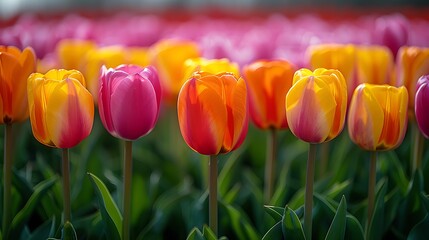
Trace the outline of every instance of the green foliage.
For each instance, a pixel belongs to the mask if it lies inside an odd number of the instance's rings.
[[[273,198],[267,203],[263,203],[264,170],[266,133],[251,126],[245,142],[237,151],[219,156],[218,190],[219,216],[219,236],[215,236],[208,226],[208,199],[207,182],[208,158],[192,151],[184,142],[177,125],[177,116],[165,108],[155,129],[149,134],[133,143],[133,167],[131,233],[132,239],[239,239],[305,239],[302,230],[307,144],[298,140],[288,131],[279,131]],[[70,151],[72,222],[62,226],[62,196],[60,151],[44,147],[31,136],[31,128],[28,123],[17,126],[13,176],[12,205],[13,220],[11,232],[12,239],[65,239],[65,234],[72,239],[121,239],[121,214],[118,207],[122,200],[122,154],[118,140],[106,133],[97,117],[90,137]],[[364,240],[368,230],[372,239],[425,239],[429,223],[428,173],[429,165],[429,153],[426,141],[421,171],[413,173],[410,168],[411,137],[407,134],[403,145],[394,151],[380,152],[377,162],[377,180],[375,210],[371,226],[367,226],[367,199],[369,154],[355,146],[349,139],[348,132],[344,131],[339,137],[329,142],[326,171],[322,172],[320,148],[317,153],[313,206],[313,239],[341,239]],[[0,183],[0,196],[4,187]]]

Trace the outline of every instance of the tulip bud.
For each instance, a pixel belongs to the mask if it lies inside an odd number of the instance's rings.
[[[207,155],[215,155],[221,153],[227,153],[239,147],[242,143],[247,133],[248,122],[247,107],[247,99],[246,84],[242,78],[237,79],[234,75],[227,73],[222,73],[215,75],[203,72],[198,72],[184,84],[179,94],[177,106],[178,110],[178,117],[180,129],[185,142],[196,152]]]
[[[90,134],[93,125],[94,107],[93,97],[85,87],[85,81],[83,75],[77,70],[52,69],[45,74],[37,73],[32,74],[28,79],[28,99],[31,123],[33,134],[38,141],[50,147],[63,148],[70,148],[78,144]]]
[[[425,137],[429,139],[429,114],[426,112],[429,108],[429,75],[425,75],[421,77],[420,77],[418,81],[416,86],[417,90],[415,97],[415,112],[416,120],[420,130]]]
[[[295,72],[293,84],[286,96],[286,112],[290,130],[295,136],[304,141],[311,143],[320,143],[328,141],[336,137],[342,130],[344,126],[347,102],[347,90],[345,80],[340,71],[320,68],[312,72],[307,69],[301,69]]]
[[[116,68],[107,68],[103,66],[101,72],[99,93],[98,97],[99,109],[99,114],[102,122],[107,131],[114,136],[120,138],[127,140],[135,140],[149,133],[154,127],[158,118],[161,98],[161,91],[157,73],[155,69],[151,66],[144,68],[134,65],[121,65]]]
[[[407,127],[407,114],[408,94],[405,87],[401,87],[397,88],[392,86],[386,85],[361,84],[356,89],[352,98],[348,114],[348,129],[351,140],[364,149],[369,151],[388,150],[396,148],[402,143]]]

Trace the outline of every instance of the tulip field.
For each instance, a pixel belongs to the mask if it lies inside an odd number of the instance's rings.
[[[204,240],[348,239],[357,240],[400,239],[415,240],[428,238],[429,218],[429,60],[429,19],[425,11],[363,14],[354,10],[344,17],[322,12],[283,14],[254,13],[244,16],[216,15],[212,16],[122,13],[89,15],[82,13],[47,16],[24,14],[0,23],[0,150],[3,155],[0,184],[0,240],[17,239],[29,240],[52,239],[177,239]]]

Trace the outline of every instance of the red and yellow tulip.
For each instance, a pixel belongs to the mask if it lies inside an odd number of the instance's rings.
[[[191,41],[169,40],[164,40],[159,42],[150,49],[151,61],[158,71],[161,83],[163,93],[163,97],[166,101],[166,104],[175,105],[177,101],[177,96],[184,82],[184,78],[185,74],[184,69],[184,63],[187,59],[200,57],[200,53],[197,44]]]
[[[342,74],[337,70],[331,70],[320,68],[313,72],[307,69],[301,69],[295,72],[293,80],[293,84],[286,96],[286,111],[289,127],[293,134],[300,139],[306,142],[313,143],[320,143],[328,141],[337,136],[342,130],[344,126],[347,103],[347,90],[345,80]]]
[[[397,88],[392,86],[386,85],[360,84],[354,92],[348,114],[348,129],[350,137],[357,145],[366,150],[373,151],[394,149],[402,143],[407,127],[407,117],[408,95],[406,87]]]
[[[0,124],[10,124],[10,123],[23,121],[27,119],[29,115],[28,111],[27,88],[27,82],[28,76],[36,70],[36,59],[35,54],[32,48],[28,47],[21,51],[20,49],[12,46],[4,46],[0,45]]]
[[[287,61],[283,60],[278,60],[274,61],[257,61],[244,67],[243,71],[248,88],[250,108],[250,116],[254,123],[258,128],[265,129],[271,128],[280,129],[288,127],[285,108],[283,103],[287,93],[292,86],[293,76],[296,70],[295,66]]]
[[[177,106],[178,110],[178,117],[180,129],[185,142],[196,152],[207,155],[215,155],[221,153],[227,153],[239,147],[242,143],[247,133],[248,122],[247,107],[247,99],[246,84],[242,78],[237,79],[233,74],[228,73],[212,74],[204,72],[196,72],[183,86],[179,94]]]
[[[85,87],[85,81],[83,75],[77,70],[52,69],[45,74],[34,73],[28,77],[28,101],[32,131],[36,139],[43,144],[51,147],[62,148],[70,148],[78,144],[90,134],[93,125],[94,109],[93,97]]]

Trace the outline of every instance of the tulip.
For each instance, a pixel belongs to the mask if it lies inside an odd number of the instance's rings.
[[[304,213],[304,230],[306,238],[311,240],[312,232],[312,213],[313,195],[314,173],[316,143],[321,143],[329,141],[338,135],[342,130],[344,126],[347,102],[347,89],[345,80],[342,74],[337,70],[330,70],[322,68],[318,68],[313,72],[307,69],[301,69],[295,72],[293,80],[293,84],[286,96],[286,113],[290,129],[295,136],[302,140],[310,143],[309,147],[307,165],[306,183]]]
[[[99,96],[99,113],[102,123],[108,132],[114,136],[123,139],[125,144],[124,157],[124,178],[123,185],[124,189],[123,202],[123,216],[122,239],[128,240],[130,237],[129,232],[129,228],[131,208],[131,191],[132,169],[132,141],[148,134],[154,127],[158,118],[161,98],[161,90],[156,69],[150,66],[145,68],[135,65],[121,65],[115,68],[107,68],[103,65],[101,70]]]
[[[356,63],[357,81],[359,84],[363,83],[380,84],[391,84],[392,82],[394,70],[394,63],[393,56],[391,52],[387,47],[381,46],[361,46],[356,48]]]
[[[414,101],[416,90],[416,85],[417,81],[421,76],[429,74],[429,48],[425,48],[409,46],[403,46],[398,50],[397,59],[397,82],[396,86],[404,86],[408,89],[409,97],[408,106],[411,118],[411,120],[414,120]]]
[[[248,122],[247,109],[247,99],[246,84],[242,78],[237,79],[235,76],[229,73],[212,74],[204,72],[196,72],[183,86],[179,93],[177,106],[180,130],[185,141],[192,150],[205,155],[210,155],[209,168],[209,225],[216,235],[217,233],[217,161],[216,156],[221,153],[226,153],[236,149],[242,144],[247,133]]]
[[[307,69],[300,69],[294,75],[293,84],[286,96],[286,113],[290,129],[295,136],[304,141],[315,144],[328,141],[336,137],[342,130],[344,126],[347,101],[347,93],[345,80],[342,74],[336,70],[329,70],[320,68],[312,72]]]
[[[383,45],[389,48],[395,57],[398,51],[401,46],[407,45],[409,38],[410,32],[410,28],[408,20],[403,15],[399,14],[392,14],[394,15],[389,15],[377,17],[375,21],[375,28],[373,34],[374,41],[378,44]]]
[[[77,70],[52,69],[45,74],[34,73],[28,77],[28,97],[31,125],[33,134],[38,141],[45,145],[63,149],[62,161],[63,174],[64,214],[64,224],[71,220],[70,205],[69,160],[69,148],[73,147],[79,143],[90,134],[93,125],[94,109],[94,104],[92,96],[85,87],[85,81],[83,75]]]
[[[336,69],[340,71],[343,75],[346,81],[347,85],[347,94],[350,98],[355,88],[358,84],[357,80],[355,76],[355,61],[356,47],[351,44],[342,45],[344,44],[321,44],[308,47],[307,52],[309,59],[309,63],[312,69],[321,68],[332,69]]]
[[[192,58],[196,58],[200,56],[197,44],[189,41],[169,40],[163,40],[154,45],[150,50],[151,62],[158,70],[163,92],[163,96],[165,99],[166,103],[174,106],[177,101],[177,96],[183,84],[184,74],[184,69],[183,65],[186,60]]]
[[[387,85],[374,85],[365,83],[357,87],[352,98],[348,115],[348,129],[351,140],[362,148],[371,152],[368,192],[368,225],[371,229],[371,221],[373,214],[375,194],[376,174],[376,151],[391,150],[397,147],[402,143],[407,127],[407,116],[408,94],[407,89],[403,86],[398,88]]]
[[[87,40],[64,39],[60,41],[57,45],[56,50],[58,57],[59,63],[61,68],[68,69],[76,69],[82,72],[83,70],[83,65],[84,61],[82,61],[87,53],[97,48],[95,42]]]
[[[126,140],[135,140],[147,134],[153,129],[158,118],[161,95],[160,83],[155,68],[151,67],[143,68],[136,65],[121,65],[116,68],[107,69],[104,65],[101,70],[99,97],[99,112],[102,123],[108,132],[114,136]]]
[[[27,84],[27,77],[36,70],[36,58],[33,50],[29,46],[22,51],[15,47],[11,46],[0,46],[0,124],[9,124],[26,120],[28,117]]]
[[[12,167],[13,163],[12,154],[13,139],[12,134],[12,123],[25,121],[28,117],[27,84],[27,79],[30,74],[35,71],[36,65],[36,59],[35,54],[32,48],[28,47],[22,50],[12,46],[6,46],[0,45],[0,124],[5,124],[4,148],[3,181],[4,188],[3,197],[3,209],[2,220],[3,224],[2,229],[4,239],[8,239],[9,226],[11,222],[11,207],[12,201],[11,196],[11,189]]]
[[[227,73],[215,75],[203,72],[199,72],[186,82],[180,91],[177,105],[178,109],[178,117],[180,129],[186,143],[195,151],[201,154],[208,155],[215,155],[221,153],[226,153],[236,149],[241,145],[247,133],[247,101],[246,84],[242,78],[237,80],[235,76]]]
[[[244,67],[243,71],[247,83],[250,106],[250,116],[256,126],[262,129],[270,129],[270,133],[267,142],[267,154],[265,172],[265,202],[268,204],[271,197],[274,179],[274,174],[276,154],[276,129],[285,129],[288,127],[285,108],[283,104],[279,104],[284,101],[286,95],[292,84],[293,76],[296,69],[294,65],[284,60],[278,60],[276,61],[257,61]]]
[[[349,111],[348,120],[348,128],[351,139],[362,148],[369,151],[390,150],[395,148],[401,144],[406,131],[408,95],[406,88],[402,87],[396,88],[392,86],[384,85],[361,84],[355,91],[352,100]]]
[[[429,116],[426,111],[429,109],[429,75],[425,75],[421,77],[420,77],[417,83],[416,87],[417,91],[415,97],[415,111],[416,121],[421,132],[426,138],[429,138]]]
[[[284,60],[279,60],[275,61],[258,61],[249,65],[245,66],[243,71],[248,87],[250,107],[250,116],[254,123],[258,128],[265,129],[273,128],[278,129],[288,128],[288,124],[286,118],[286,113],[284,105],[278,103],[283,102],[289,89],[291,88],[294,73],[296,69],[294,65]]]

